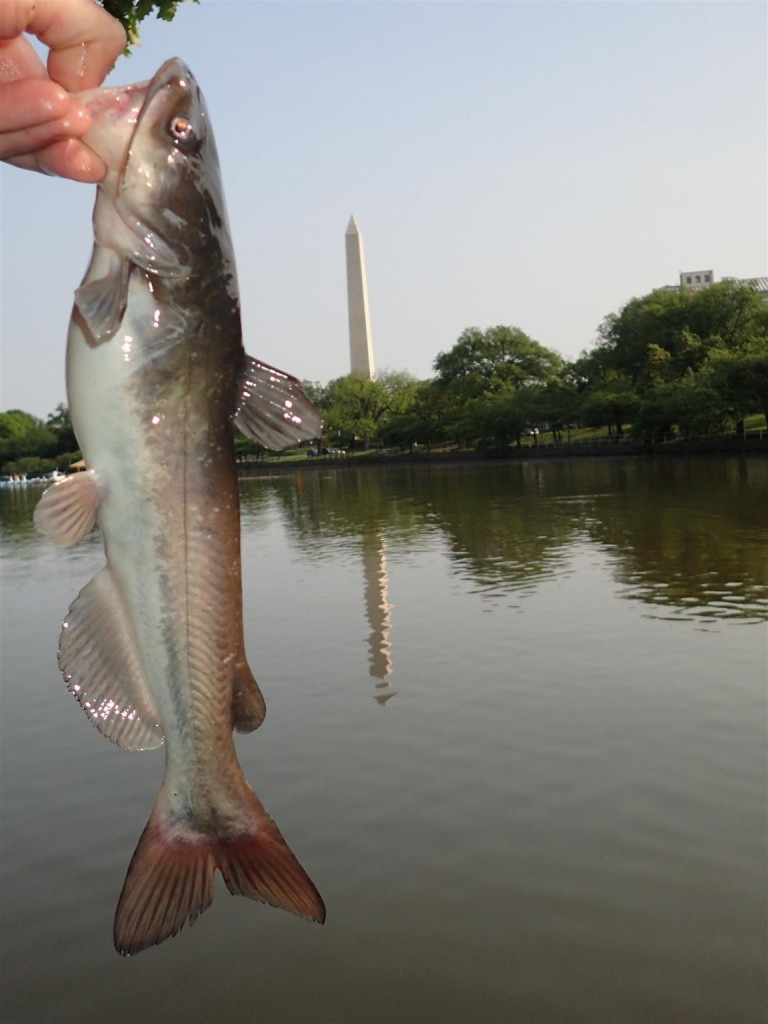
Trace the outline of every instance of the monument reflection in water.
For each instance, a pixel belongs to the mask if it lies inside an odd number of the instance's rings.
[[[258,502],[276,500],[295,543],[308,560],[325,559],[342,550],[362,568],[362,597],[368,629],[368,674],[377,680],[375,698],[384,705],[398,693],[393,687],[398,622],[390,589],[390,562],[406,560],[415,552],[437,545],[448,555],[454,573],[470,582],[481,600],[493,604],[512,598],[521,601],[544,582],[567,571],[569,557],[581,544],[609,555],[621,596],[644,603],[650,617],[699,622],[703,628],[726,618],[756,623],[768,617],[768,560],[765,556],[768,461],[759,459],[584,460],[321,469],[243,483],[243,506],[247,512]]]
[[[393,671],[392,664],[390,634],[392,626],[392,605],[388,599],[387,586],[388,582],[387,569],[386,543],[382,534],[362,538],[362,559],[365,582],[365,603],[366,615],[371,631],[368,639],[369,651],[369,671],[371,676],[378,679],[376,699],[383,707],[398,694],[391,688]]]
[[[455,571],[470,579],[483,597],[524,593],[563,568],[566,552],[584,541],[609,554],[624,596],[655,606],[647,614],[669,613],[672,617],[733,618],[760,621],[765,616],[768,567],[764,545],[768,499],[768,459],[591,460],[519,462],[509,464],[363,468],[301,473],[298,495],[295,478],[271,477],[270,486],[305,557],[326,557],[329,544],[349,543],[361,551],[371,651],[371,674],[384,681],[392,675],[392,604],[388,591],[388,559],[438,540],[448,553]],[[248,504],[254,484],[245,483],[244,502]]]

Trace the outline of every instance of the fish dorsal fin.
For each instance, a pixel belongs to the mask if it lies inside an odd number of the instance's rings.
[[[267,448],[278,450],[301,441],[321,436],[322,430],[322,420],[296,378],[249,356],[245,356],[239,383],[239,402],[234,421],[243,434]]]
[[[260,726],[265,716],[266,710],[265,702],[258,685],[247,663],[243,661],[238,668],[233,681],[232,700],[233,728],[240,733],[250,733]]]
[[[69,546],[80,540],[94,525],[100,497],[96,475],[93,471],[89,470],[68,477],[55,483],[45,491],[34,511],[34,520],[37,530],[58,546]]]
[[[81,285],[75,292],[75,305],[82,316],[94,340],[98,344],[108,341],[117,331],[126,309],[130,269],[130,263],[113,250],[105,250],[107,265],[104,275]]]
[[[164,735],[155,703],[151,695],[135,649],[135,642],[123,608],[119,593],[108,568],[103,568],[82,590],[71,606],[61,631],[58,660],[68,687],[78,701],[93,725],[109,740],[124,749],[135,751],[156,748],[162,744]]]

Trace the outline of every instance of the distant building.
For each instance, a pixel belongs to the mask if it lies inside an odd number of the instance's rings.
[[[688,271],[679,273],[679,285],[664,285],[662,290],[699,290],[715,283],[715,276],[713,270],[700,270],[698,271]],[[768,304],[768,277],[759,277],[744,279],[725,277],[721,281],[729,281],[739,285],[750,287],[759,294],[762,301]]]
[[[768,303],[768,277],[758,277],[746,279],[726,278],[722,280],[732,281],[737,284],[750,287],[758,293],[763,302]]]
[[[679,275],[680,281],[679,288],[687,288],[698,289],[714,283],[714,273],[711,269],[706,271],[684,272]]]

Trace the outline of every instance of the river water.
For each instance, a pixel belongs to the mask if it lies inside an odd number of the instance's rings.
[[[69,551],[52,548],[35,535],[30,516],[39,491],[2,492],[2,984],[4,1024],[181,1024],[437,1022],[668,1024],[758,1024],[766,1019],[768,460],[606,460],[308,470],[242,482],[244,613],[248,654],[269,706],[263,728],[236,741],[246,774],[325,898],[329,916],[323,928],[228,894],[219,879],[212,909],[172,941],[125,960],[112,951],[111,922],[123,877],[162,775],[162,752],[128,754],[103,741],[68,694],[55,667],[58,627],[70,601],[104,561],[97,532]]]

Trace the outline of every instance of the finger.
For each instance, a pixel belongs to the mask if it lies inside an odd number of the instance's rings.
[[[7,82],[28,79],[49,79],[43,64],[28,41],[21,37],[9,40],[0,37],[0,82]],[[2,8],[3,0],[0,0],[0,12]]]
[[[65,139],[76,139],[85,134],[91,124],[90,114],[85,109],[76,104],[71,104],[71,108],[65,115],[37,125],[23,127],[0,135],[0,160],[6,160],[33,152]]]
[[[29,80],[25,81],[13,81],[6,84],[0,84],[0,135],[23,128],[46,123],[65,116],[74,105],[67,92],[60,86],[47,80]]]
[[[11,39],[25,32],[34,15],[35,5],[35,0],[0,0],[0,39]]]
[[[98,86],[125,45],[126,35],[120,23],[92,0],[68,0],[64,5],[57,0],[0,0],[0,38],[11,29],[32,33],[50,50],[47,67],[49,76],[69,91],[78,91]],[[19,29],[20,22],[26,19],[24,29]]]
[[[98,156],[80,141],[72,139],[68,139],[55,142],[41,150],[11,158],[7,162],[15,166],[86,183],[98,183],[106,174],[106,165]]]

